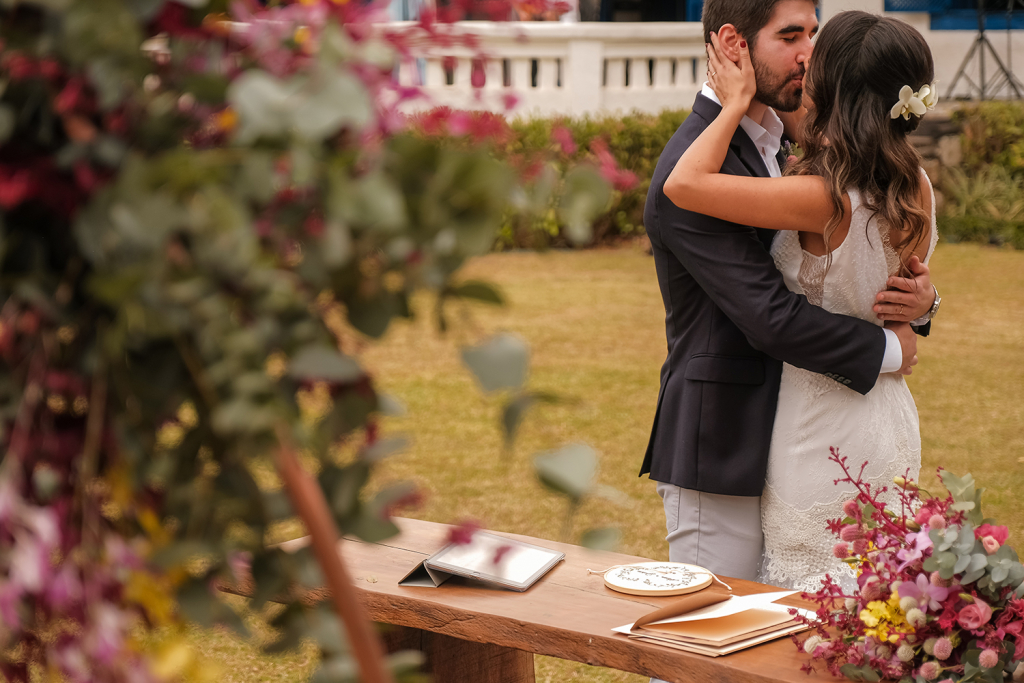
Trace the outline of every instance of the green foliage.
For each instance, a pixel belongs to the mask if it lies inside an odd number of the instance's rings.
[[[577,243],[571,230],[571,217],[559,212],[559,205],[549,195],[557,183],[566,178],[567,166],[589,158],[595,141],[604,141],[619,167],[635,174],[638,184],[630,190],[612,192],[608,202],[593,221],[593,243],[613,242],[618,239],[643,234],[643,209],[650,180],[662,150],[689,113],[685,110],[667,110],[655,115],[636,113],[620,116],[516,119],[510,122],[512,138],[497,150],[499,157],[510,159],[525,158],[559,148],[551,133],[558,127],[566,128],[577,146],[572,152],[558,154],[556,162],[545,166],[536,180],[530,200],[539,205],[528,219],[521,216],[507,216],[499,235],[499,248],[534,248],[552,246],[567,246]]]
[[[978,171],[989,165],[998,165],[1017,176],[1024,175],[1024,103],[1009,101],[988,101],[961,109],[954,113],[954,120],[962,125],[962,140],[964,156],[964,166],[971,171]]]
[[[202,675],[192,656],[162,664],[133,646],[134,631],[176,626],[180,619],[245,631],[239,616],[211,594],[219,582],[237,583],[247,563],[256,605],[273,598],[288,603],[273,623],[281,637],[268,648],[277,652],[312,638],[324,657],[316,680],[337,680],[353,673],[341,627],[328,605],[305,606],[290,587],[323,585],[319,564],[308,549],[289,554],[268,543],[273,528],[298,521],[288,499],[268,477],[278,450],[299,451],[314,471],[340,532],[376,542],[397,531],[389,516],[417,496],[410,484],[397,484],[370,498],[363,493],[375,464],[403,443],[378,437],[376,420],[395,403],[383,399],[345,338],[383,336],[394,319],[411,317],[414,293],[432,292],[443,328],[447,303],[464,298],[499,305],[503,297],[487,283],[456,280],[464,262],[493,248],[500,223],[527,184],[486,146],[464,146],[392,131],[377,116],[398,120],[380,98],[389,80],[396,47],[367,31],[360,3],[261,7],[232,4],[245,20],[225,29],[221,2],[146,0],[0,3],[0,422],[5,442],[0,479],[5,498],[0,575],[26,574],[11,539],[47,573],[5,586],[9,607],[0,626],[0,666],[23,682],[51,666],[54,677],[83,677],[57,662],[81,662],[93,680],[148,679],[154,667],[162,680]],[[529,349],[515,337],[501,337],[465,352],[485,391],[523,390]],[[597,172],[566,164],[567,182],[546,196],[581,233],[607,200],[608,186]],[[58,575],[73,586],[61,597],[41,588]],[[350,461],[339,462],[334,445],[352,444]],[[400,657],[391,664],[406,670],[418,661]],[[96,658],[90,649],[96,643],[114,643]]]
[[[952,242],[971,241],[999,244],[1009,243],[1017,248],[1024,248],[1024,174],[1015,176],[1002,165],[988,165],[975,170],[946,169],[941,186],[947,202],[938,218],[940,234]]]

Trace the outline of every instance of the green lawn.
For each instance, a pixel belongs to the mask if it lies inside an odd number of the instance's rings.
[[[379,469],[375,487],[403,479],[415,479],[428,493],[427,502],[413,515],[434,521],[479,520],[489,528],[557,539],[565,508],[564,501],[545,491],[532,477],[531,454],[570,442],[587,442],[601,453],[600,480],[623,491],[630,503],[620,507],[598,500],[585,504],[576,520],[575,535],[589,527],[615,524],[623,530],[622,552],[666,559],[663,512],[652,482],[636,477],[646,445],[658,391],[658,372],[665,353],[663,313],[652,260],[638,248],[573,252],[492,254],[472,262],[465,275],[498,283],[509,303],[501,309],[473,306],[453,316],[455,330],[441,338],[428,317],[394,326],[382,343],[366,347],[364,358],[381,387],[404,402],[409,413],[384,425],[389,432],[409,432],[414,438],[411,448]],[[945,299],[932,336],[920,344],[921,363],[909,381],[920,409],[926,473],[941,465],[959,473],[970,471],[987,487],[985,511],[1011,527],[1011,540],[1024,540],[1024,503],[1018,494],[1024,477],[1024,278],[1024,253],[972,245],[940,245],[933,261],[933,279]],[[459,361],[458,347],[497,331],[511,331],[529,340],[533,354],[530,387],[573,399],[563,405],[543,407],[528,415],[511,461],[502,460],[498,400],[482,396]],[[239,681],[303,681],[315,663],[307,651],[290,658],[263,658],[225,633],[198,632],[195,639]],[[538,681],[644,681],[640,677],[538,657]]]

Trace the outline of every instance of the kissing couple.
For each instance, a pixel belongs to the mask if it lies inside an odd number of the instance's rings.
[[[689,115],[662,153],[647,196],[644,223],[651,242],[666,315],[668,355],[663,366],[656,415],[641,474],[649,473],[663,499],[671,560],[696,564],[721,574],[793,589],[816,590],[825,574],[848,586],[855,582],[851,570],[835,556],[825,520],[841,515],[842,502],[856,492],[833,482],[843,474],[829,458],[833,446],[857,469],[866,461],[864,480],[881,487],[897,476],[918,477],[921,449],[917,409],[904,379],[917,362],[917,337],[926,335],[940,302],[926,265],[937,241],[934,193],[908,136],[935,102],[932,53],[920,33],[902,21],[857,11],[839,13],[817,35],[816,0],[705,0],[702,18],[708,53],[708,78]],[[804,150],[800,159],[780,151],[783,135]]]

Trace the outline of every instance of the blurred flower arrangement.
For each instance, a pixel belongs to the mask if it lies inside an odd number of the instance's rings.
[[[829,528],[839,539],[834,548],[835,556],[850,564],[857,574],[857,590],[851,594],[828,576],[817,593],[805,596],[820,604],[815,620],[804,620],[816,627],[815,633],[798,644],[813,659],[803,667],[809,671],[818,660],[834,675],[858,681],[898,680],[907,682],[942,681],[1000,683],[1006,671],[1012,671],[1024,655],[1024,567],[1007,541],[1008,529],[982,516],[981,493],[970,474],[961,478],[940,469],[939,476],[950,494],[943,498],[933,496],[913,482],[899,476],[895,481],[900,510],[890,510],[880,498],[887,488],[875,489],[849,470],[846,460],[833,448],[830,460],[839,464],[846,476],[839,481],[855,485],[859,495],[843,504],[844,517],[830,521]]]
[[[6,680],[140,681],[217,678],[187,647],[183,624],[223,624],[245,634],[244,622],[216,595],[217,582],[234,582],[244,566],[252,580],[254,609],[322,576],[312,552],[286,553],[274,546],[275,530],[297,518],[276,474],[275,459],[289,441],[315,464],[337,529],[374,541],[397,531],[389,516],[418,497],[406,483],[367,499],[361,494],[375,463],[400,447],[400,440],[381,437],[377,421],[397,404],[380,395],[356,356],[361,337],[380,338],[394,318],[411,317],[414,292],[434,292],[438,322],[443,328],[447,301],[502,302],[488,284],[458,280],[465,259],[490,250],[503,214],[530,182],[490,156],[486,128],[467,130],[476,144],[457,149],[410,132],[401,105],[423,94],[395,83],[395,66],[417,51],[476,45],[473,38],[448,26],[469,10],[507,17],[512,2],[459,0],[399,32],[377,26],[387,4],[322,0],[259,3],[254,0],[21,0],[0,4],[0,590],[0,672]],[[344,677],[353,654],[329,605],[303,605],[296,596],[274,619],[277,652],[311,638],[321,650],[320,681]],[[609,192],[604,159],[580,169],[562,196],[566,220],[583,227]],[[518,363],[522,353],[489,357],[489,366]],[[302,407],[312,397],[323,398],[314,416]]]

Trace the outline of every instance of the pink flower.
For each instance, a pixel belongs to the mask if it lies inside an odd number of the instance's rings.
[[[562,154],[569,155],[574,154],[577,150],[577,146],[573,138],[571,131],[565,127],[560,125],[554,127],[551,132],[551,138],[560,146]]]
[[[996,539],[991,536],[985,536],[981,538],[982,544],[986,553],[990,555],[994,554],[1000,547],[1000,543]]]
[[[994,526],[986,523],[975,529],[975,538],[980,539],[986,536],[990,536],[996,540],[1001,545],[1007,541],[1008,535],[1008,528],[1005,526]]]
[[[78,568],[70,562],[66,562],[63,568],[46,587],[46,595],[51,605],[58,610],[64,609],[81,598],[82,592],[82,586],[79,576]]]
[[[927,574],[918,574],[914,582],[904,581],[899,583],[894,586],[901,598],[910,597],[917,600],[921,609],[926,612],[929,608],[936,611],[941,609],[941,603],[949,596],[950,588],[932,585]]]
[[[842,528],[840,532],[840,538],[844,541],[851,542],[865,538],[864,537],[864,529],[859,525],[847,525]]]
[[[860,593],[863,599],[869,601],[875,600],[881,597],[881,590],[879,577],[875,575],[870,575],[865,578],[862,577],[863,581]]]
[[[850,517],[856,517],[856,516],[860,509],[859,505],[856,500],[852,499],[846,501],[843,505],[843,510],[846,515]]]
[[[928,527],[935,530],[942,529],[946,527],[946,522],[945,518],[938,514],[933,514],[928,520]]]
[[[913,533],[907,534],[906,538],[911,544],[909,548],[899,550],[896,557],[904,562],[896,570],[901,572],[909,565],[923,557],[923,552],[932,548],[932,544],[928,534],[922,531],[918,533]]]
[[[996,667],[999,663],[999,656],[993,649],[984,649],[979,656],[979,663],[981,667],[988,669]]]
[[[919,670],[919,675],[926,680],[933,680],[937,677],[941,670],[940,666],[935,661],[930,661],[924,663]]]
[[[971,630],[976,630],[980,628],[990,620],[992,615],[992,609],[984,602],[976,599],[974,603],[966,606],[959,612],[957,620],[964,629]]]
[[[934,656],[940,660],[946,660],[952,655],[952,644],[948,637],[941,637],[936,642],[934,646]]]
[[[836,558],[841,559],[848,557],[850,553],[850,549],[847,543],[843,542],[839,542],[834,545],[833,549],[833,553]]]
[[[868,541],[862,538],[857,540],[853,542],[852,547],[853,552],[858,555],[863,555],[867,552],[868,548]]]

